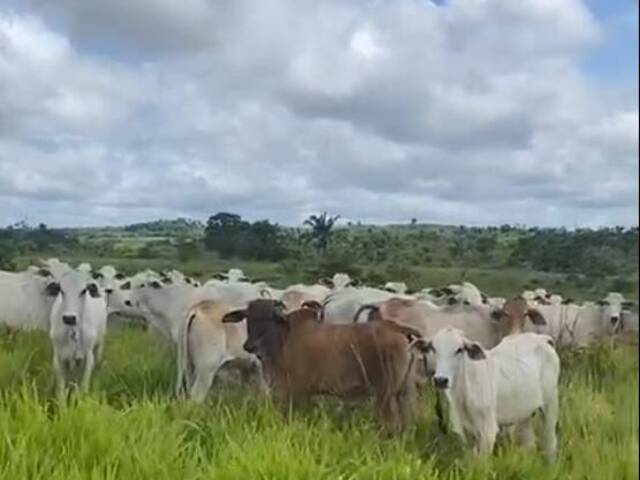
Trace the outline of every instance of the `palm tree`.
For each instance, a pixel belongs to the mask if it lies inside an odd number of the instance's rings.
[[[317,243],[318,251],[324,255],[327,249],[332,232],[333,227],[335,223],[340,217],[339,215],[334,216],[330,216],[324,211],[321,215],[312,215],[302,223],[312,228],[311,235]]]

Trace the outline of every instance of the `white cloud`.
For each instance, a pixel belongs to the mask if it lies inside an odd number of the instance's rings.
[[[354,220],[405,221],[411,218],[448,223],[516,223],[566,225],[637,224],[638,113],[626,92],[593,83],[580,67],[581,58],[602,39],[601,25],[578,0],[465,0],[450,1],[441,6],[410,0],[378,2],[221,1],[191,0],[182,4],[161,0],[99,2],[70,0],[11,12],[0,10],[0,194],[10,209],[2,209],[0,223],[44,213],[41,220],[52,224],[119,222],[174,215],[206,216],[221,209],[295,225],[311,212],[327,209]]]

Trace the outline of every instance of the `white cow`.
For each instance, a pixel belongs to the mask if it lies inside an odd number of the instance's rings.
[[[58,280],[66,273],[72,269],[67,263],[63,262],[56,258],[50,258],[46,260],[40,260],[40,262],[47,271],[57,280]]]
[[[117,289],[119,283],[125,282],[125,274],[119,273],[112,265],[104,265],[97,271],[92,273],[92,277],[96,280],[105,292],[109,295]]]
[[[246,321],[235,323],[223,323],[222,318],[234,308],[226,304],[210,300],[203,300],[190,308],[182,325],[181,338],[178,344],[176,393],[179,398],[184,394],[198,403],[204,400],[214,378],[221,367],[229,361],[236,360],[245,371],[251,371],[255,372],[260,390],[265,391],[266,387],[262,374],[261,366],[258,358],[244,350],[243,345],[247,338]]]
[[[311,301],[322,303],[330,292],[330,291],[326,286],[318,284],[311,285],[299,284],[293,284],[295,285],[288,286],[281,294],[279,299],[285,304],[287,311],[291,311],[300,308],[304,302]]]
[[[248,282],[249,280],[241,269],[231,268],[225,273],[221,273],[214,275],[213,280],[217,280],[219,281],[232,283],[243,282]]]
[[[321,317],[324,322],[330,323],[341,324],[352,323],[356,315],[363,306],[369,304],[375,304],[393,297],[397,297],[398,295],[387,291],[370,287],[347,287],[330,293],[324,298]]]
[[[92,265],[86,262],[82,262],[84,263],[80,263],[76,268],[77,271],[87,274],[90,274],[92,270]]]
[[[527,326],[527,330],[550,335],[558,345],[584,347],[620,331],[622,326],[623,310],[628,304],[620,293],[611,292],[603,299],[596,302],[587,302],[582,305],[554,303],[547,305],[540,305],[536,307],[546,320],[546,326]]]
[[[549,336],[530,333],[508,336],[497,347],[485,351],[480,344],[468,340],[462,331],[454,328],[447,328],[439,331],[428,344],[419,339],[423,351],[431,353],[435,363],[434,386],[445,391],[449,406],[451,423],[454,430],[462,439],[473,443],[474,453],[491,454],[500,427],[517,425],[520,441],[526,447],[535,446],[535,438],[530,417],[540,409],[544,415],[543,447],[548,460],[555,461],[557,443],[556,430],[558,415],[558,380],[560,372],[560,361]]]
[[[54,301],[45,291],[47,285],[53,279],[34,273],[34,268],[26,271],[17,273],[0,271],[0,324],[14,329],[35,329],[48,330],[50,312]],[[35,272],[41,270],[35,267]]]
[[[47,294],[55,298],[51,311],[49,332],[53,347],[53,364],[56,376],[57,395],[61,398],[66,394],[67,384],[72,381],[78,367],[81,366],[80,388],[84,391],[88,389],[94,364],[101,359],[107,316],[106,301],[97,283],[87,275],[76,271],[71,271],[64,274],[58,281],[50,283],[47,287]]]
[[[390,292],[400,294],[404,294],[407,292],[408,288],[405,282],[388,282],[384,285],[383,289]]]

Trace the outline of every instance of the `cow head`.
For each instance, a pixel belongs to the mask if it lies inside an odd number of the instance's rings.
[[[536,308],[531,308],[526,300],[520,296],[510,300],[505,303],[502,308],[493,310],[490,317],[497,322],[499,333],[503,336],[524,331],[525,324],[527,319],[537,327],[541,327],[547,325],[545,318]]]
[[[234,323],[247,319],[247,339],[243,346],[246,351],[257,356],[263,364],[270,366],[277,360],[289,332],[289,321],[284,312],[284,305],[280,302],[268,299],[258,299],[249,303],[247,308],[235,310],[228,313],[222,319],[222,323]]]
[[[625,300],[622,294],[615,292],[611,292],[604,298],[595,303],[600,306],[605,330],[611,333],[617,333],[623,328],[622,321],[623,318],[622,313],[623,309],[627,309],[633,306],[633,302],[629,302]]]
[[[88,278],[85,274],[75,271],[69,271],[61,277],[59,281],[49,283],[45,289],[45,293],[50,296],[55,297],[60,301],[60,318],[56,319],[68,326],[74,327],[82,320],[86,302],[88,298],[101,298],[101,292],[95,280]]]
[[[431,352],[433,359],[433,367],[435,371],[433,378],[434,387],[441,389],[447,389],[452,387],[455,383],[461,369],[461,363],[468,359],[472,361],[477,361],[486,359],[485,353],[480,344],[470,341],[466,338],[461,330],[450,327],[438,331],[430,342],[426,342],[421,349],[426,352]]]

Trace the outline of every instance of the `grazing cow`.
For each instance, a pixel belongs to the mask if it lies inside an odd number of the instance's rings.
[[[306,307],[287,314],[271,300],[255,300],[247,308],[230,312],[223,318],[223,322],[238,322],[247,319],[248,337],[243,348],[260,358],[267,379],[276,398],[295,403],[315,394],[330,394],[345,398],[350,398],[373,395],[376,400],[377,410],[385,425],[390,431],[396,431],[407,425],[413,417],[413,410],[415,396],[414,357],[409,350],[409,338],[418,337],[417,331],[388,322],[351,325],[332,325],[317,323],[315,311]]]
[[[96,282],[83,272],[71,271],[66,273],[57,281],[51,283],[46,287],[47,294],[55,299],[51,311],[49,332],[53,347],[53,363],[56,376],[57,395],[61,397],[65,396],[67,383],[72,380],[76,369],[81,366],[80,388],[84,391],[88,389],[91,376],[95,363],[101,360],[107,313],[105,298]]]
[[[181,339],[178,345],[178,374],[176,386],[176,392],[179,397],[186,393],[193,401],[200,402],[204,400],[216,374],[223,365],[232,360],[240,361],[245,371],[252,370],[256,373],[261,389],[263,385],[261,366],[257,358],[243,349],[243,345],[247,337],[246,330],[246,322],[236,323],[222,323],[222,318],[231,311],[230,307],[222,303],[209,300],[203,300],[188,310],[186,323],[182,326]]]
[[[0,272],[0,324],[11,329],[24,329],[29,330],[33,329],[48,330],[51,307],[54,300],[46,295],[45,289],[52,278],[47,270],[37,268],[18,273],[12,272]]]
[[[449,404],[450,418],[454,431],[467,441],[472,443],[475,454],[492,453],[499,427],[517,425],[520,441],[526,447],[535,446],[535,438],[531,422],[532,415],[541,409],[544,417],[543,448],[549,461],[555,461],[557,440],[556,429],[558,414],[558,381],[560,370],[560,360],[554,348],[552,339],[545,335],[530,333],[509,336],[493,349],[486,350],[479,344],[468,339],[461,330],[453,328],[439,330],[430,343],[420,339],[415,342],[423,352],[430,352],[435,360],[434,387],[444,390]]]
[[[287,310],[291,311],[299,309],[305,301],[316,301],[322,303],[330,292],[328,288],[323,285],[316,284],[312,285],[296,284],[288,287],[282,292],[280,299],[285,305]]]

